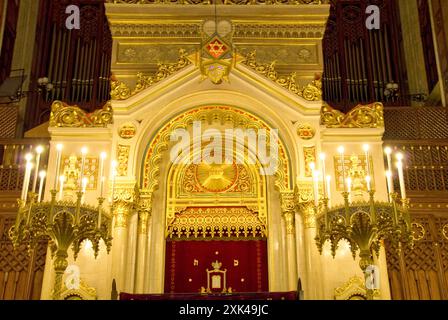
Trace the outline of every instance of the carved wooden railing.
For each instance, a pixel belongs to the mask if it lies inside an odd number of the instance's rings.
[[[385,132],[384,139],[386,145],[392,146],[405,155],[405,178],[408,191],[412,193],[425,193],[429,195],[436,195],[441,192],[448,192],[448,109],[441,107],[389,107],[384,109]],[[394,181],[397,188],[398,186],[398,181]]]

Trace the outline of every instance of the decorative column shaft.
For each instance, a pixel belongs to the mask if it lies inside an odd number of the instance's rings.
[[[288,290],[297,290],[298,277],[297,274],[296,245],[294,220],[295,214],[295,201],[293,192],[281,193],[282,211],[283,217],[285,221],[286,231],[287,262],[288,280]]]
[[[114,218],[113,234],[112,257],[112,278],[116,280],[117,288],[119,292],[125,289],[127,255],[128,249],[128,221],[134,205],[135,195],[134,188],[134,184],[131,185],[127,183],[124,185],[117,185],[114,197],[114,212],[113,210]]]
[[[139,208],[138,222],[137,249],[137,254],[135,286],[135,293],[144,293],[145,270],[146,270],[145,266],[147,253],[148,233],[148,222],[150,218],[151,214],[151,197],[142,196],[140,199]]]

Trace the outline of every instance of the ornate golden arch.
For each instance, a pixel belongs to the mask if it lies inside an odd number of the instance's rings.
[[[190,159],[181,158],[178,164],[172,164],[168,172],[167,197],[166,230],[166,237],[207,237],[206,232],[212,237],[221,237],[225,236],[232,237],[267,237],[267,206],[266,195],[267,191],[266,176],[260,173],[261,164],[258,162],[254,164],[247,161],[248,158],[234,150],[233,159],[247,160],[226,164],[212,164],[200,163],[196,164],[191,161],[195,155],[186,155]],[[208,180],[211,174],[216,174],[214,180]]]
[[[181,128],[185,129],[192,125],[193,121],[206,121],[211,124],[214,121],[219,121],[223,124],[229,122],[233,123],[235,128],[258,129],[265,129],[268,135],[270,133],[271,127],[264,121],[257,116],[241,109],[232,106],[212,105],[198,107],[180,114],[160,128],[152,139],[145,152],[141,182],[141,188],[144,193],[151,194],[158,188],[159,184],[160,165],[164,152],[167,151],[170,141],[170,136],[173,131]],[[291,182],[290,166],[287,152],[282,141],[281,137],[279,137],[279,156],[278,169],[275,175],[275,187],[280,191],[286,191],[290,190]]]

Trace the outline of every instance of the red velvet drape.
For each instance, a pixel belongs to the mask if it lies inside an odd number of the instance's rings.
[[[211,262],[218,261],[222,263],[222,270],[227,269],[227,288],[231,287],[233,292],[268,292],[267,241],[263,240],[231,241],[214,241],[167,241],[166,246],[165,281],[165,293],[196,293],[200,292],[201,287],[207,288],[207,276],[206,269],[213,270]]]

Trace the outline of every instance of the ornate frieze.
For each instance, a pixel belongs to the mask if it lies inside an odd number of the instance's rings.
[[[87,113],[76,105],[72,106],[60,101],[54,101],[52,105],[49,126],[52,127],[106,127],[108,125],[113,123],[113,110],[110,102],[107,102],[102,108],[97,110],[92,113]]]
[[[116,80],[111,82],[111,95],[112,99],[117,100],[123,100],[127,99],[136,94],[146,89],[163,80],[186,67],[191,64],[186,55],[186,51],[182,49],[179,52],[180,57],[177,63],[169,64],[159,64],[158,70],[155,74],[149,75],[143,75],[143,73],[137,73],[137,82],[135,88],[131,90],[126,84],[120,81]]]
[[[296,80],[297,74],[294,72],[288,75],[280,75],[276,70],[276,61],[274,61],[269,64],[263,64],[259,63],[256,59],[256,52],[254,51],[245,56],[243,63],[247,66],[254,70],[258,73],[266,77],[270,80],[276,83],[285,88],[289,91],[308,101],[320,101],[322,98],[322,84],[320,79],[313,80],[311,83],[302,88],[299,87]]]
[[[339,111],[326,104],[321,108],[321,124],[326,126],[328,128],[384,128],[384,121],[383,112],[384,108],[382,104],[378,102],[368,105],[359,105],[346,114]]]
[[[128,165],[130,149],[130,146],[126,145],[118,145],[117,149],[117,153],[118,165],[117,170],[118,176],[126,176],[128,173]]]
[[[172,222],[167,225],[167,237],[176,238],[211,238],[215,237],[219,238],[226,237],[267,237],[267,231],[266,224],[259,219],[257,213],[250,210],[244,207],[235,208],[211,207],[205,208],[189,208],[177,214]]]

